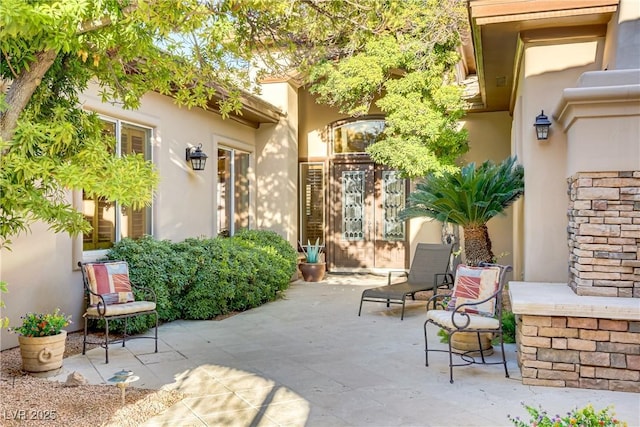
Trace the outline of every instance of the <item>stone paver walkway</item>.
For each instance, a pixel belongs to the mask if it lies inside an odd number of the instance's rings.
[[[515,345],[508,345],[507,353],[511,378],[505,378],[502,365],[465,367],[454,370],[455,384],[448,384],[447,354],[433,354],[429,368],[424,366],[423,333],[424,301],[408,302],[404,321],[400,321],[400,305],[387,308],[384,304],[364,303],[362,317],[357,316],[361,292],[367,286],[383,284],[384,278],[368,275],[330,275],[325,281],[317,283],[294,282],[283,299],[220,321],[177,321],[160,326],[159,353],[152,353],[152,343],[147,340],[130,341],[125,349],[116,345],[110,349],[110,364],[104,365],[104,351],[98,348],[66,360],[60,379],[64,380],[70,372],[78,371],[92,383],[103,383],[120,369],[131,369],[140,379],[134,386],[157,389],[178,389],[190,396],[147,422],[144,426],[509,426],[508,414],[527,417],[521,402],[536,406],[541,405],[551,413],[563,413],[591,402],[598,410],[612,404],[618,417],[633,426],[640,426],[640,396],[633,393],[523,386],[515,359]],[[429,329],[430,343],[437,343],[436,329]],[[500,357],[498,349],[491,358]]]

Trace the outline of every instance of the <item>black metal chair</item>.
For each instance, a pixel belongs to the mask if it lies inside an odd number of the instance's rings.
[[[427,306],[427,319],[424,324],[425,350],[425,365],[429,366],[429,352],[448,352],[449,358],[450,383],[453,383],[453,368],[477,363],[488,364],[504,364],[505,377],[509,377],[505,355],[502,321],[502,300],[506,273],[511,270],[510,266],[486,263],[476,267],[461,265],[457,268],[454,287],[450,295],[438,294],[429,299]],[[452,339],[454,335],[462,332],[473,333],[477,335],[478,343],[478,349],[459,353],[461,363],[453,363]],[[481,338],[482,333],[492,333],[494,338],[499,338],[502,354],[502,361],[490,362],[486,360]],[[447,332],[449,338],[447,350],[429,349],[426,326],[430,323]],[[447,305],[443,305],[442,301],[446,298],[451,298]],[[476,356],[472,354],[479,352],[481,361],[476,360]]]
[[[128,267],[126,261],[98,261],[94,262],[78,263],[82,273],[85,296],[87,300],[87,306],[84,315],[84,330],[82,355],[86,352],[88,324],[88,319],[105,320],[105,338],[103,342],[97,343],[105,349],[105,363],[109,363],[108,349],[110,344],[122,341],[122,347],[125,347],[126,340],[143,338],[155,340],[155,352],[158,353],[158,314],[156,310],[156,296],[153,290],[147,287],[135,287],[136,292],[145,296],[144,300],[135,300],[132,286],[129,280]],[[128,318],[143,315],[155,315],[155,331],[154,336],[138,336],[132,337],[127,334],[127,322]],[[122,339],[109,340],[109,320],[124,319],[125,323]]]
[[[415,292],[433,290],[436,294],[439,287],[450,289],[453,284],[453,275],[449,270],[450,261],[453,244],[433,244],[419,243],[416,249],[409,272],[403,271],[389,271],[388,276],[388,285],[381,286],[364,290],[361,297],[360,307],[358,315],[360,315],[363,301],[385,303],[388,307],[392,304],[402,304],[401,320],[403,321],[406,297],[411,296],[415,300]],[[394,275],[401,275],[407,277],[404,281],[392,284]]]

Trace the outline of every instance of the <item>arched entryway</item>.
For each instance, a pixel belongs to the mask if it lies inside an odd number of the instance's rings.
[[[330,124],[325,133],[328,144],[328,155],[323,161],[311,162],[301,165],[301,236],[303,242],[314,242],[317,237],[324,243],[328,268],[332,271],[369,271],[377,269],[404,268],[408,265],[407,234],[407,222],[398,220],[398,214],[405,204],[408,183],[396,170],[374,163],[365,152],[365,148],[379,137],[384,127],[384,119],[378,115],[364,118],[343,120]]]

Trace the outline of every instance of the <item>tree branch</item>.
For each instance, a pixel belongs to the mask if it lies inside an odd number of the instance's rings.
[[[77,33],[79,35],[109,26],[113,23],[111,17],[105,15],[98,19],[91,21],[84,21],[79,27]],[[131,4],[123,8],[121,12],[126,16],[134,11],[138,8],[138,3],[136,1]]]
[[[0,139],[6,141],[12,139],[19,116],[26,107],[33,94],[41,82],[44,76],[54,62],[57,56],[57,52],[52,50],[38,52],[35,59],[28,68],[23,69],[11,83],[6,96],[7,110],[0,112]]]

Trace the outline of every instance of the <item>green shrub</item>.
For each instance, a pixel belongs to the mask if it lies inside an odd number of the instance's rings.
[[[133,285],[148,287],[154,290],[157,298],[157,309],[161,320],[170,321],[180,318],[181,312],[177,304],[183,288],[189,279],[190,273],[185,259],[177,254],[174,248],[174,244],[168,240],[157,240],[148,235],[138,240],[125,239],[115,244],[107,255],[109,259],[117,259],[127,261],[130,272],[130,279]]]
[[[281,291],[288,288],[290,280],[297,268],[297,252],[295,248],[282,237],[273,231],[265,230],[244,230],[234,235],[232,239],[244,242],[247,246],[255,249],[262,255],[257,265],[259,270],[257,278],[264,281],[269,284],[268,287],[275,287],[275,291]]]
[[[189,239],[175,244],[167,240],[159,241],[147,236],[137,240],[125,239],[115,245],[106,256],[113,260],[124,260],[129,264],[130,278],[133,285],[149,287],[156,293],[158,314],[161,321],[171,321],[179,318],[188,319],[209,319],[221,314],[249,309],[275,299],[278,292],[286,289],[296,268],[297,254],[294,248],[275,232],[260,230],[238,232],[233,238]],[[127,332],[131,334],[143,332],[154,325],[154,316],[142,316],[129,319]],[[110,321],[110,329],[115,332],[122,332],[124,319]],[[98,322],[97,327],[104,328],[104,322]]]
[[[135,291],[136,287],[149,287],[155,292],[157,300],[157,310],[160,321],[171,321],[181,317],[181,312],[175,302],[179,299],[185,278],[183,260],[175,255],[171,242],[167,240],[159,241],[150,236],[146,236],[136,240],[126,238],[115,244],[107,254],[107,258],[113,260],[123,260],[128,263],[130,279],[134,288],[135,299],[142,299],[146,296],[139,291]],[[150,315],[129,318],[127,322],[127,333],[134,334],[143,332],[155,325],[155,316]],[[110,330],[116,332],[123,332],[125,319],[110,320]],[[104,328],[104,321],[99,320],[89,323],[101,329]]]
[[[229,262],[234,249],[231,240],[224,238],[216,238],[214,239],[188,239],[178,246],[182,254],[190,260],[192,273],[180,299],[182,317],[186,319],[209,319],[221,314],[229,312],[228,302],[233,295],[234,279],[234,273],[231,268]]]
[[[274,232],[261,230],[240,231],[234,237],[201,240],[191,239],[186,242],[191,248],[184,249],[191,252],[191,256],[205,263],[199,265],[200,270],[189,286],[182,299],[184,303],[183,312],[186,319],[206,319],[230,312],[246,310],[275,299],[278,292],[286,289],[296,267],[297,254],[291,245]],[[208,265],[207,256],[212,259]]]
[[[232,239],[241,240],[253,243],[257,249],[263,251],[269,256],[274,258],[276,270],[284,275],[288,275],[285,289],[288,285],[288,281],[295,272],[297,268],[297,250],[287,241],[275,232],[268,230],[242,230],[234,235]]]
[[[515,314],[509,311],[504,310],[502,314],[502,323],[504,339],[504,343],[516,343],[516,325]]]
[[[520,417],[512,417],[508,415],[509,420],[517,427],[567,427],[571,426],[594,427],[607,427],[626,426],[627,423],[616,419],[613,412],[610,413],[613,407],[608,407],[596,412],[591,404],[589,404],[580,410],[576,408],[569,412],[564,416],[556,415],[551,417],[542,407],[536,408],[523,404],[530,416],[530,421],[521,420]]]

